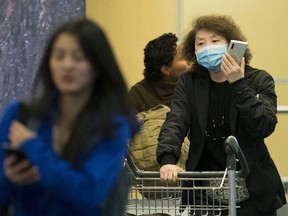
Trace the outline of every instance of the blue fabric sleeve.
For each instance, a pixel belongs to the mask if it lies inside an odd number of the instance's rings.
[[[92,210],[99,207],[103,201],[107,198],[123,165],[123,160],[127,150],[127,146],[131,135],[130,127],[126,118],[122,117],[115,118],[116,137],[112,138],[106,138],[100,141],[83,165],[81,170],[76,170],[72,168],[70,164],[62,159],[55,153],[51,147],[46,145],[42,142],[40,137],[37,137],[24,142],[21,148],[25,153],[31,162],[38,167],[41,175],[40,184],[46,189],[64,202],[69,203],[80,210]]]
[[[0,120],[0,144],[2,148],[3,143],[8,142],[8,134],[10,125],[13,120],[16,119],[19,107],[19,102],[15,100],[13,100],[5,109],[2,114]],[[4,174],[3,166],[3,162],[5,157],[4,153],[1,147],[0,154],[0,207],[7,203],[8,201],[8,191],[10,184],[6,178]]]

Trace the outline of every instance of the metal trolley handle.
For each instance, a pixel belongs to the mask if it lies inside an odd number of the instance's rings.
[[[238,142],[234,136],[231,136],[227,137],[224,143],[224,149],[227,154],[227,166],[228,170],[236,170],[236,155],[241,165],[241,169],[242,170],[238,171],[238,176],[242,178],[246,178],[248,176],[249,172],[249,168],[247,162],[243,153],[238,143]]]
[[[236,172],[237,176],[242,177],[247,177],[249,173],[248,165],[235,137],[234,136],[230,136],[226,138],[224,146],[224,150],[226,151],[227,155],[227,164],[228,170],[235,171],[236,167],[236,154],[241,164],[241,170]],[[129,153],[126,157],[126,161],[125,163],[132,172],[135,177],[142,178],[159,178],[160,176],[159,171],[146,171],[138,169],[132,159]],[[206,177],[223,177],[225,173],[221,171],[207,172],[191,172],[184,171],[186,172],[182,172],[178,173],[178,177],[181,178],[191,178],[195,177],[197,178]]]
[[[226,151],[227,155],[227,165],[228,173],[229,193],[229,215],[232,216],[237,216],[236,205],[236,185],[235,181],[236,165],[236,154],[241,165],[241,169],[238,173],[238,176],[242,178],[246,178],[247,177],[249,173],[249,169],[245,158],[241,149],[240,148],[236,139],[234,136],[230,136],[228,137],[227,137],[224,143],[224,150]]]

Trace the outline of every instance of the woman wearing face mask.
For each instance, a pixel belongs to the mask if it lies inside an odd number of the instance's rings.
[[[265,71],[248,66],[252,56],[248,48],[240,65],[226,52],[230,40],[246,40],[239,28],[230,17],[212,15],[199,17],[195,21],[192,29],[188,34],[184,42],[184,57],[193,63],[192,70],[181,76],[175,90],[175,96],[171,104],[171,111],[167,116],[159,135],[157,151],[157,160],[162,165],[160,169],[160,176],[163,181],[175,181],[181,169],[175,165],[179,159],[182,140],[189,131],[190,145],[190,150],[186,164],[186,171],[224,171],[226,166],[226,154],[223,149],[224,139],[230,135],[235,136],[247,160],[251,172],[246,179],[241,179],[240,189],[244,193],[237,195],[237,203],[240,207],[237,211],[237,215],[244,216],[269,216],[276,215],[276,209],[287,203],[280,177],[264,142],[264,138],[268,137],[274,130],[277,122],[276,114],[277,100],[273,78]]]

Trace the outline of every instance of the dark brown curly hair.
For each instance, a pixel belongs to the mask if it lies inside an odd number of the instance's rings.
[[[144,76],[145,80],[152,81],[158,81],[162,79],[163,75],[161,71],[161,67],[164,65],[171,66],[173,59],[177,52],[177,43],[178,39],[176,35],[172,33],[165,33],[159,37],[150,41],[149,41],[144,50],[144,63],[145,67],[144,72]]]
[[[185,38],[183,48],[183,56],[188,62],[192,63],[196,63],[195,48],[195,43],[196,35],[198,31],[204,29],[215,33],[225,38],[228,42],[231,40],[235,40],[246,41],[246,38],[241,31],[238,25],[237,26],[230,16],[218,15],[204,15],[206,16],[201,16],[194,20],[192,24],[192,28]],[[252,59],[252,55],[248,47],[244,55],[245,59],[245,64],[249,64],[250,60]]]

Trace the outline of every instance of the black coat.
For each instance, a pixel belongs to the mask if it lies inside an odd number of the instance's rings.
[[[250,173],[246,180],[246,184],[251,198],[260,212],[265,213],[270,212],[280,207],[287,202],[280,176],[264,142],[264,138],[268,136],[274,131],[277,121],[276,113],[277,111],[277,97],[275,93],[275,84],[273,78],[265,71],[246,66],[245,69],[245,78],[237,81],[231,84],[232,92],[229,114],[231,134],[235,136],[247,160],[250,171]],[[207,128],[208,118],[209,94],[210,81],[209,72],[201,66],[195,66],[193,70],[184,74],[181,76],[175,89],[174,97],[171,104],[171,111],[169,112],[160,132],[157,150],[157,159],[160,164],[176,164],[179,158],[181,150],[181,143],[189,130],[190,148],[188,158],[186,165],[186,170],[191,171],[195,170],[203,151],[205,132]]]

